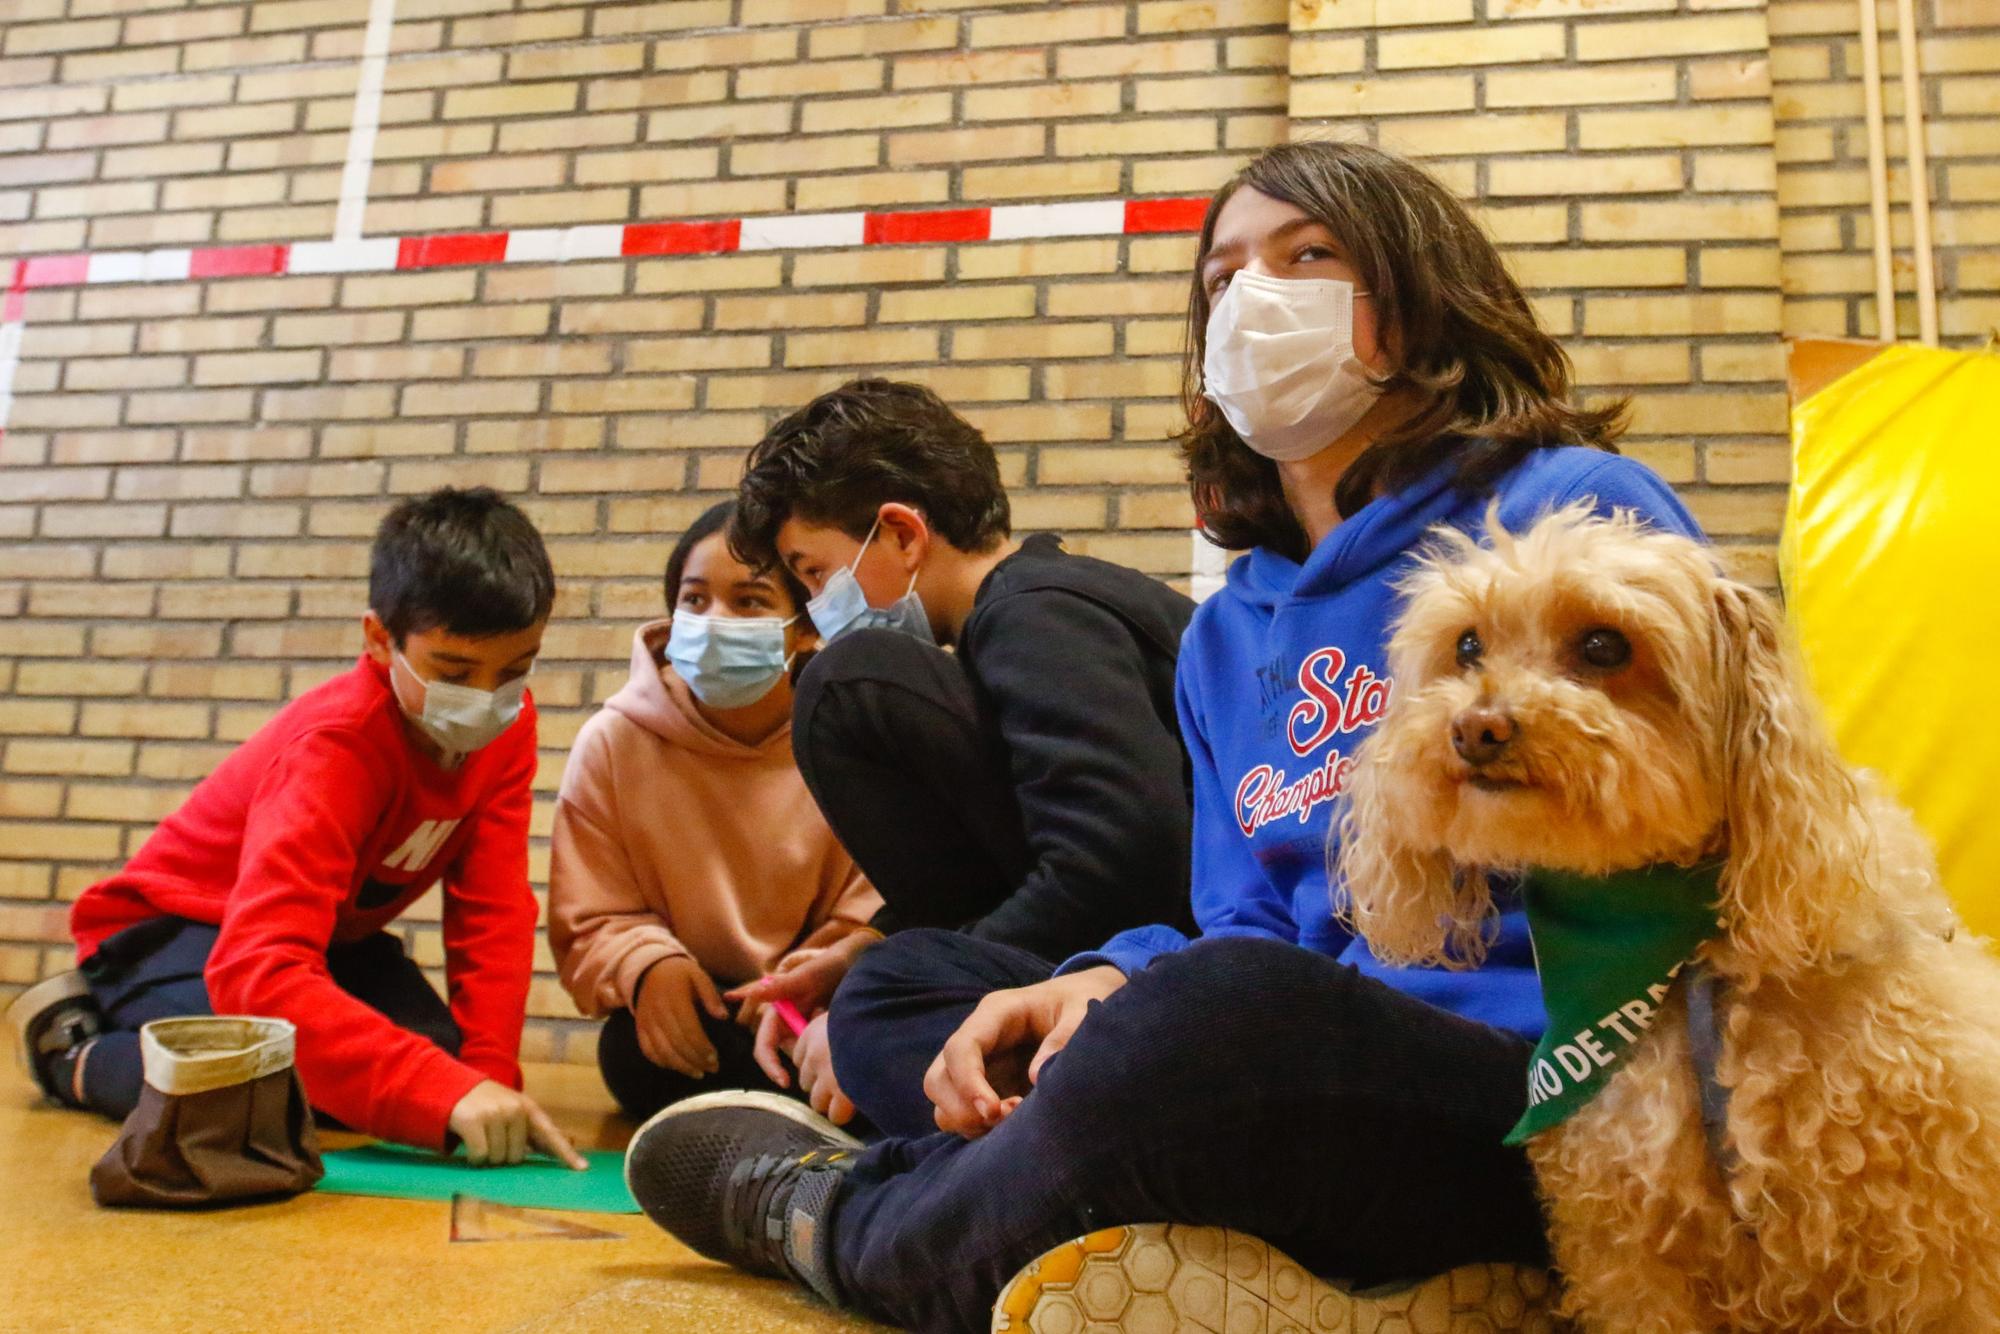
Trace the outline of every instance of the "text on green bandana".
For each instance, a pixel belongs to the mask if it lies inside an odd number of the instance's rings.
[[[1549,1024],[1528,1065],[1528,1108],[1504,1142],[1515,1146],[1562,1122],[1588,1102],[1636,1047],[1681,970],[1701,944],[1718,934],[1717,907],[1720,862],[1691,868],[1663,864],[1594,878],[1537,869],[1523,877],[1521,889]]]

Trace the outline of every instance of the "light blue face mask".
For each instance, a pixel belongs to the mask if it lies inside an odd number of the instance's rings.
[[[680,610],[673,615],[665,657],[700,702],[712,708],[728,710],[752,705],[769,693],[790,665],[785,648],[785,629],[796,619],[716,617]]]
[[[914,571],[904,594],[885,608],[871,607],[854,573],[880,525],[879,514],[854,561],[829,577],[822,591],[808,602],[808,612],[823,641],[829,643],[851,629],[878,628],[902,632],[927,643],[935,643],[935,637],[922,601],[915,589],[916,575]]]

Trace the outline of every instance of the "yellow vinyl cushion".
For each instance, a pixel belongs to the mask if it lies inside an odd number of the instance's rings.
[[[1876,771],[1936,843],[1946,887],[1974,931],[2000,938],[2000,354],[1896,345],[1796,405],[1791,419],[1794,475],[1779,556],[1788,604],[1813,680],[1848,762]]]

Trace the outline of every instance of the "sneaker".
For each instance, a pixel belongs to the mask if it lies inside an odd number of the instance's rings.
[[[47,978],[21,992],[7,1007],[7,1020],[17,1035],[17,1057],[47,1100],[73,1105],[68,1088],[51,1073],[54,1058],[68,1054],[101,1032],[101,1012],[80,971],[70,970]]]
[[[823,1221],[861,1142],[796,1100],[761,1091],[725,1091],[695,1096],[668,1106],[639,1128],[628,1147],[625,1163],[626,1186],[650,1219],[696,1253],[757,1274],[795,1279],[831,1303],[838,1304]]]
[[[1546,1270],[1503,1264],[1469,1265],[1418,1283],[1357,1290],[1314,1276],[1270,1245],[1248,1234],[1220,1228],[1157,1224],[1112,1227],[1052,1248],[1020,1271],[1002,1290],[994,1306],[991,1330],[998,1334],[1079,1334],[1089,1331],[1165,1334],[1192,1330],[1253,1334],[1352,1334],[1392,1330],[1410,1334],[1461,1334],[1566,1330],[1553,1314],[1556,1292]]]

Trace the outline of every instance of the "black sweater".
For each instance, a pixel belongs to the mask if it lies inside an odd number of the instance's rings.
[[[1054,534],[1037,534],[987,574],[959,636],[956,648],[990,724],[996,726],[1009,763],[1033,864],[1013,895],[967,929],[976,936],[1014,945],[1056,960],[1096,947],[1123,929],[1149,924],[1189,925],[1191,778],[1175,709],[1174,677],[1180,639],[1195,609],[1191,600],[1149,576],[1115,564],[1070,554]]]

